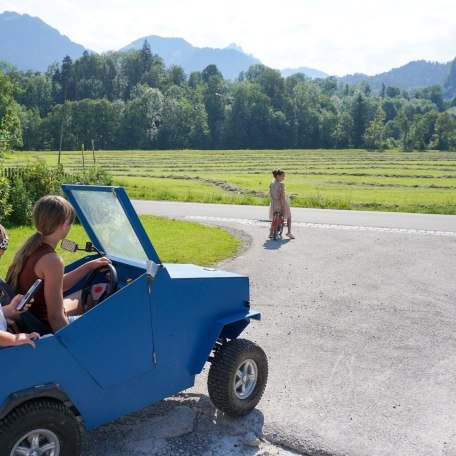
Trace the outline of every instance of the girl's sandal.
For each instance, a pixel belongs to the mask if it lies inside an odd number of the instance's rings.
[[[269,239],[273,239],[273,235],[269,235]]]
[[[290,233],[286,233],[286,236],[290,238],[291,239],[295,239],[295,236],[294,235]]]

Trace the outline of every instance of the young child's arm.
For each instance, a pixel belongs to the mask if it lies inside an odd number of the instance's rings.
[[[24,344],[28,344],[35,348],[35,343],[32,339],[37,339],[41,336],[37,333],[32,333],[28,334],[24,333],[16,334],[12,334],[5,331],[0,331],[0,346],[15,346]]]
[[[12,299],[11,303],[3,307],[2,308],[5,318],[11,318],[11,319],[25,312],[30,308],[31,304],[31,303],[26,304],[22,310],[18,311],[16,308],[23,296],[19,294]]]

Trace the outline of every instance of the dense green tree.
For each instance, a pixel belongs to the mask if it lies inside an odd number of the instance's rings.
[[[445,108],[445,104],[443,96],[443,88],[437,85],[433,85],[428,87],[423,88],[416,91],[415,96],[417,98],[423,98],[431,101],[437,107],[439,111],[443,111]]]
[[[188,148],[192,146],[192,142],[197,142],[200,147],[205,147],[208,141],[209,131],[207,121],[207,117],[204,113],[204,109],[202,104],[193,105],[190,100],[186,98],[184,90],[177,86],[172,86],[165,92],[163,107],[162,124],[160,129],[159,146],[163,148]]]
[[[411,126],[412,125],[407,116],[402,112],[396,117],[395,121],[401,132],[401,149],[404,151],[409,151],[412,149],[414,137],[410,134]]]
[[[435,130],[438,137],[438,149],[442,150],[446,150],[456,148],[456,118],[452,116],[449,112],[441,112],[438,117],[435,124]]]
[[[16,147],[20,147],[22,144],[22,132],[18,112],[18,105],[14,98],[14,94],[15,88],[9,77],[5,75],[0,70],[0,151]]]
[[[125,112],[122,123],[124,147],[131,148],[151,148],[154,140],[158,133],[158,127],[162,120],[162,116],[164,113],[164,102],[162,93],[157,89],[152,88],[145,85],[139,84],[132,89],[131,98],[127,102],[125,108]]]
[[[235,85],[233,89],[233,100],[231,108],[229,112],[228,123],[226,130],[226,146],[236,148],[263,148],[270,147],[268,139],[269,130],[273,114],[270,99],[260,88],[258,84],[254,84],[244,81]]]
[[[260,89],[265,95],[269,97],[272,109],[284,112],[286,105],[285,83],[283,78],[281,75],[279,70],[275,70],[261,64],[257,64],[252,66],[245,72],[240,75],[240,81],[244,80],[258,85]]]
[[[292,96],[296,85],[302,82],[310,82],[311,80],[310,78],[303,73],[296,73],[289,76],[285,79],[285,87],[287,96],[290,97]]]
[[[171,65],[167,71],[167,76],[168,82],[170,85],[174,85],[182,87],[185,86],[185,85],[187,81],[187,77],[182,67],[177,65]]]
[[[382,150],[385,148],[385,143],[383,135],[384,131],[384,126],[386,118],[386,113],[380,108],[378,108],[374,116],[374,118],[370,123],[363,136],[365,145],[367,149]]]
[[[40,116],[38,108],[33,108],[29,109],[21,105],[18,111],[22,133],[23,147],[27,150],[38,150],[43,148],[43,120]]]
[[[365,95],[361,92],[358,92],[353,98],[350,109],[353,124],[352,130],[351,141],[352,145],[356,148],[363,147],[364,143],[363,136],[366,128],[370,120],[369,115],[369,105]]]
[[[321,89],[316,85],[305,82],[301,82],[295,86],[293,97],[294,107],[294,120],[296,144],[297,148],[308,148],[317,147],[320,142],[320,130],[321,122],[320,107]]]
[[[208,65],[202,72],[202,89],[204,105],[206,110],[211,139],[211,143],[213,147],[218,147],[221,143],[221,135],[223,124],[225,117],[225,110],[227,102],[227,92],[222,75],[215,65]]]
[[[434,148],[455,149],[456,96],[451,100],[445,100],[444,95],[449,96],[455,66],[453,62],[444,92],[441,86],[431,86],[412,91],[386,86],[378,93],[367,84],[351,85],[339,83],[332,77],[312,80],[301,73],[284,79],[278,71],[262,65],[255,65],[239,75],[237,82],[226,81],[215,65],[209,65],[204,70],[191,73],[188,78],[181,67],[173,66],[166,68],[162,60],[152,52],[146,40],[140,50],[99,54],[87,52],[73,62],[68,56],[62,62],[51,65],[45,73],[20,71],[10,65],[0,63],[0,122],[3,147],[23,147],[29,149],[58,149],[61,135],[63,149],[79,149],[83,142],[88,148],[93,140],[97,148],[156,148],[175,147],[224,148],[367,147],[375,149],[386,147],[400,147],[404,150]]]
[[[389,98],[393,98],[400,97],[401,95],[401,89],[397,87],[392,86],[388,86],[385,90],[384,95]]]

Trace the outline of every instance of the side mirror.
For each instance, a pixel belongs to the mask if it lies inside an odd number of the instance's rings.
[[[79,248],[77,243],[67,239],[63,239],[61,242],[61,248],[65,250],[73,253],[79,250],[85,251],[90,253],[93,252],[97,252],[100,256],[104,256],[105,254],[106,253],[102,252],[95,247],[92,242],[86,242],[85,248]]]
[[[61,248],[65,250],[73,253],[77,251],[78,249],[78,244],[70,240],[64,239],[61,242]]]

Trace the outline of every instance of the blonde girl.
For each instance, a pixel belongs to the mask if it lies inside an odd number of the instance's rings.
[[[38,277],[43,280],[43,284],[35,295],[33,304],[30,309],[31,313],[54,332],[70,323],[82,313],[79,292],[69,297],[64,298],[63,293],[70,289],[92,270],[110,263],[107,258],[101,258],[90,261],[65,274],[63,259],[54,251],[61,240],[65,239],[75,219],[75,212],[70,203],[60,196],[48,195],[38,200],[33,209],[33,221],[37,231],[22,245],[16,254],[6,276],[6,281],[17,293],[25,293]]]

